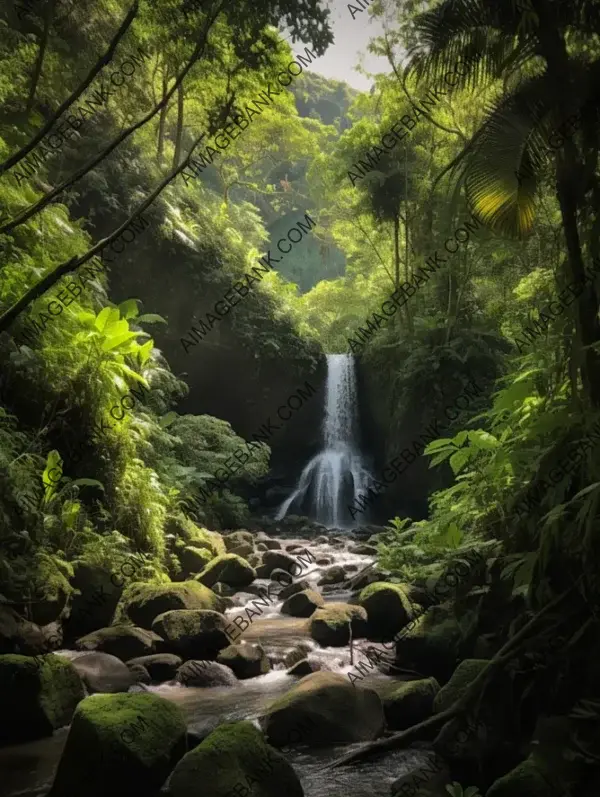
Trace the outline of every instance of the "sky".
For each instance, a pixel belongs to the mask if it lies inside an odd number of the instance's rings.
[[[356,0],[352,3],[347,3],[340,0],[332,0],[327,4],[331,12],[330,23],[335,39],[324,55],[311,64],[310,70],[329,78],[344,81],[354,88],[363,91],[368,91],[371,86],[371,80],[353,71],[362,53],[364,67],[370,72],[389,72],[389,66],[387,59],[367,53],[367,44],[371,38],[382,35],[383,28],[380,20],[372,19],[367,8],[367,0],[362,0],[365,10],[360,11],[360,1]],[[291,45],[294,52],[303,52],[303,47],[299,41]],[[354,8],[354,19],[349,6]]]

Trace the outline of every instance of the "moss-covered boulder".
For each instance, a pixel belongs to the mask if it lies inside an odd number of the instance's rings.
[[[383,731],[384,717],[381,700],[373,690],[351,685],[346,677],[336,673],[319,671],[302,678],[291,690],[271,704],[260,720],[270,743],[277,747],[293,743],[300,743],[312,746],[349,743],[374,739]]]
[[[163,613],[156,618],[153,624],[153,630],[164,640],[168,649],[186,659],[190,658],[201,659],[215,659],[220,650],[228,646],[230,641],[224,630],[228,624],[227,618],[218,612],[207,610],[174,610]]]
[[[215,583],[220,582],[236,588],[242,588],[252,583],[256,577],[256,572],[246,560],[239,556],[229,553],[215,558],[208,564],[196,578],[202,584],[208,587],[212,587]]]
[[[326,604],[323,598],[316,590],[308,589],[292,595],[285,600],[281,608],[281,613],[296,617],[309,617],[319,608],[323,607]]]
[[[211,551],[207,548],[203,548],[192,546],[184,546],[178,553],[183,573],[186,577],[192,574],[199,574],[204,568],[214,557]]]
[[[51,735],[54,730],[69,723],[78,704],[84,697],[83,683],[71,662],[53,654],[31,657],[15,654],[0,655],[0,704],[2,711],[0,722],[0,744],[15,744]]]
[[[254,548],[255,537],[251,532],[245,531],[238,531],[228,534],[223,537],[225,547],[227,552],[228,552],[242,545],[249,545]]]
[[[75,639],[99,628],[106,627],[111,624],[115,611],[123,591],[124,577],[119,573],[114,573],[106,568],[79,562],[74,567],[74,575],[71,583],[75,590],[71,598],[69,615],[63,623],[64,632],[67,639]]]
[[[297,646],[284,655],[283,662],[286,667],[290,667],[302,659],[306,658],[307,654],[311,652],[312,648],[310,644],[306,642],[300,642]]]
[[[174,515],[168,517],[165,525],[165,534],[172,534],[177,538],[192,546],[202,548],[207,548],[213,556],[218,556],[226,552],[225,544],[222,535],[217,532],[210,531],[197,525],[193,521],[182,514]]]
[[[157,652],[161,652],[162,640],[157,634],[142,628],[126,625],[116,625],[107,628],[103,628],[79,638],[75,643],[75,649],[82,651],[95,651],[107,653],[115,656],[125,662],[133,658],[148,655]]]
[[[49,797],[107,797],[125,797],[132,794],[154,794],[160,789],[175,764],[185,752],[186,738],[186,724],[180,709],[170,701],[151,693],[129,693],[116,695],[97,694],[84,699],[77,708]]]
[[[418,760],[414,762],[406,762],[410,770],[393,782],[390,790],[392,797],[417,797],[447,797],[448,792],[445,787],[452,779],[449,767],[443,759],[432,751],[417,751]]]
[[[396,730],[404,730],[428,718],[433,712],[433,701],[440,688],[438,682],[433,678],[405,682],[400,684],[384,698],[383,704],[386,721],[389,727]]]
[[[176,674],[176,680],[183,685],[191,687],[199,687],[204,688],[234,685],[239,682],[232,670],[228,667],[215,661],[199,660],[190,660],[181,665]]]
[[[219,597],[207,587],[193,580],[177,583],[161,584],[133,583],[125,590],[117,610],[117,616],[123,616],[128,618],[135,624],[142,628],[151,629],[153,621],[158,615],[171,610],[184,609],[206,609],[216,611],[221,611],[221,602]]]
[[[10,607],[0,605],[0,654],[8,654],[12,653],[26,655],[35,655],[43,653],[48,650],[44,636],[39,626],[25,619]]]
[[[304,658],[294,664],[287,672],[287,674],[296,677],[303,677],[317,671],[323,669],[321,662],[313,659]]]
[[[486,793],[486,797],[563,797],[564,793],[556,782],[551,777],[541,762],[531,755],[515,768],[494,782]]]
[[[116,657],[106,653],[98,652],[89,652],[72,658],[71,662],[86,686],[89,693],[111,693],[126,692],[135,682],[135,678],[126,664]]]
[[[435,677],[442,685],[448,681],[456,666],[458,650],[461,639],[461,629],[450,605],[443,604],[439,606],[433,606],[415,618],[395,635],[396,653],[396,662],[400,666],[415,670],[426,676]]]
[[[231,549],[228,552],[236,555],[246,559],[255,553],[255,550],[253,546],[248,544],[243,544]]]
[[[178,670],[182,663],[181,657],[171,653],[161,653],[148,656],[145,656],[130,660],[127,665],[142,665],[148,672],[154,682],[162,682],[174,679]]]
[[[317,584],[320,586],[327,585],[338,584],[346,580],[346,576],[343,566],[335,565],[330,567],[323,572]]]
[[[489,661],[482,659],[464,659],[458,666],[445,686],[437,693],[434,703],[434,710],[436,714],[447,709],[463,696],[469,686],[479,673],[489,665]]]
[[[303,797],[303,791],[296,773],[285,757],[266,743],[264,737],[249,721],[222,724],[180,761],[173,772],[169,783],[170,797],[231,797],[238,794],[250,797]]]
[[[255,677],[267,673],[270,669],[269,659],[261,645],[257,644],[240,643],[230,645],[221,651],[217,657],[217,662],[230,668],[238,679],[245,679]]]
[[[384,582],[376,582],[369,585],[362,590],[359,597],[359,605],[363,606],[367,613],[368,634],[370,638],[391,638],[397,631],[406,626],[413,616],[413,609],[405,588],[401,585]]]
[[[353,640],[366,636],[367,620],[367,613],[363,607],[342,603],[328,603],[323,607],[316,610],[309,619],[309,631],[312,638],[324,647],[343,647],[349,644],[351,628]]]

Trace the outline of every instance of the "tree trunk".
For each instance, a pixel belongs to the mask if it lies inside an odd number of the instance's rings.
[[[161,166],[164,152],[165,129],[166,125],[166,120],[168,109],[168,102],[161,110],[159,118],[157,152],[157,163],[159,167]],[[165,63],[163,67],[162,88],[162,94],[161,99],[164,99],[167,93],[168,81],[168,71]]]
[[[174,170],[179,164],[181,153],[181,147],[183,130],[184,116],[184,93],[183,86],[179,85],[177,93],[177,107],[178,111],[177,116],[177,124],[175,142],[175,149],[172,167]]]
[[[55,10],[56,0],[47,0],[44,16],[44,23],[42,36],[32,77],[29,94],[26,107],[27,116],[32,110],[37,89],[43,66],[44,60],[49,38],[49,32]]]

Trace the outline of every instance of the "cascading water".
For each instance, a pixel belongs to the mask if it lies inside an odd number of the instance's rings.
[[[359,492],[364,493],[373,480],[364,464],[357,442],[358,423],[356,383],[354,357],[344,354],[329,354],[327,358],[327,375],[325,409],[323,429],[323,449],[311,459],[302,472],[296,488],[280,507],[275,519],[281,519],[290,511],[310,517],[327,526],[341,528],[355,526],[347,509]]]

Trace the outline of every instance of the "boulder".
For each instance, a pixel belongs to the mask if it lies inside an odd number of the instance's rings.
[[[254,554],[255,552],[254,546],[249,544],[243,544],[229,550],[228,552],[247,559],[247,557]]]
[[[314,672],[320,671],[322,667],[321,663],[315,660],[309,660],[308,658],[304,658],[294,664],[287,672],[287,674],[292,676],[303,677]]]
[[[439,713],[451,707],[456,701],[462,697],[471,683],[479,674],[484,669],[489,665],[489,661],[484,659],[464,659],[458,666],[447,683],[437,694],[433,705],[435,713]]]
[[[285,654],[283,661],[284,665],[288,668],[305,658],[312,650],[311,646],[307,643],[301,642],[294,649]]]
[[[357,555],[376,556],[378,551],[376,546],[365,543],[358,543],[356,544],[351,544],[349,547],[349,552]]]
[[[226,535],[223,538],[226,550],[228,552],[237,547],[244,545],[250,545],[253,549],[255,538],[251,532],[245,531],[237,531]]]
[[[310,582],[306,580],[301,580],[294,583],[289,584],[289,586],[285,586],[278,592],[278,596],[281,600],[285,600],[296,593],[304,591],[312,588]]]
[[[181,710],[171,702],[157,695],[146,693],[98,694],[86,698],[77,707],[53,784],[48,797],[107,797],[126,797],[133,794],[154,794],[158,792],[176,763],[185,752],[186,738],[186,724]]]
[[[204,609],[218,611],[222,608],[219,597],[204,585],[195,580],[178,583],[160,584],[133,583],[127,588],[121,600],[117,612],[121,612],[135,624],[142,628],[151,629],[153,621],[158,615],[171,610],[184,609]]]
[[[278,540],[267,538],[262,541],[265,546],[266,546],[267,550],[282,550],[282,545]],[[301,550],[301,548],[298,549]]]
[[[201,572],[204,568],[214,557],[209,549],[191,546],[184,546],[178,553],[184,577]]]
[[[347,564],[345,565],[344,566],[344,570],[347,575],[351,575],[357,572],[358,570],[358,566],[353,564]]]
[[[292,585],[293,581],[293,577],[287,572],[279,568],[276,568],[270,572],[269,578],[276,584],[278,588],[282,589]]]
[[[260,541],[256,546],[256,550],[262,552],[269,550],[267,546],[264,542]]]
[[[312,638],[324,647],[332,646],[337,647],[343,647],[349,644],[350,636],[350,623],[353,639],[364,637],[366,633],[367,613],[363,607],[342,603],[328,603],[323,607],[316,610],[309,619],[309,631]]]
[[[169,653],[162,653],[141,657],[129,660],[128,666],[132,666],[138,664],[143,666],[148,672],[153,682],[163,682],[171,680],[175,678],[177,670],[182,665],[182,660],[179,656]]]
[[[106,653],[115,656],[125,662],[133,658],[151,654],[160,650],[163,640],[156,634],[151,631],[133,626],[121,625],[116,625],[93,632],[78,639],[75,643],[75,649],[82,651],[94,651]]]
[[[138,685],[150,685],[152,680],[147,670],[142,666],[138,664],[134,665],[130,665],[128,662],[127,666],[134,680],[134,683]]]
[[[99,652],[89,652],[70,660],[90,693],[109,693],[126,692],[136,681],[129,669],[120,659],[110,654]]]
[[[229,667],[214,661],[200,660],[190,660],[181,665],[176,674],[176,680],[185,686],[206,688],[235,685],[238,681],[234,673]]]
[[[434,699],[440,688],[438,682],[432,678],[404,682],[398,685],[391,694],[386,694],[383,703],[385,716],[388,727],[395,730],[404,730],[428,718],[433,712]]]
[[[295,617],[309,617],[319,608],[324,606],[325,602],[322,596],[314,590],[308,589],[294,594],[285,600],[281,608],[281,613]]]
[[[295,558],[288,554],[281,551],[267,550],[263,555],[263,563],[266,568],[269,568],[269,575],[274,569],[278,568],[292,575],[299,575],[301,571],[301,567],[297,562]]]
[[[9,607],[0,604],[0,654],[12,654],[35,655],[43,653],[48,649],[44,636],[39,626],[25,619]]]
[[[63,623],[66,638],[73,640],[99,628],[106,627],[111,624],[115,611],[123,591],[124,577],[119,573],[113,573],[106,568],[79,562],[74,565],[74,575],[71,583],[75,590],[71,598],[69,615]]]
[[[174,516],[168,516],[165,526],[165,535],[174,535],[176,539],[181,539],[187,544],[192,545],[198,548],[207,548],[211,553],[213,557],[220,555],[226,552],[224,540],[221,534],[200,527],[189,518],[181,514]]]
[[[359,598],[359,605],[363,606],[367,613],[368,638],[390,638],[398,631],[407,625],[413,616],[413,609],[405,590],[401,585],[382,582],[375,582],[364,588],[361,592]]]
[[[236,588],[228,585],[221,582],[217,582],[217,583],[213,585],[212,590],[215,594],[219,595],[221,598],[226,597],[232,597],[236,592]]]
[[[230,668],[238,679],[245,679],[259,676],[266,673],[270,670],[270,666],[268,658],[262,646],[244,643],[230,645],[221,651],[217,657],[217,662]]]
[[[53,654],[42,655],[34,658],[17,654],[0,654],[0,703],[2,710],[0,725],[0,744],[16,744],[52,735],[53,730],[69,724],[77,705],[84,697],[83,684],[72,662]]]
[[[346,577],[343,566],[334,565],[323,572],[318,582],[317,581],[318,586],[336,584],[338,584],[344,581]]]
[[[327,566],[332,564],[334,558],[327,556],[316,557],[316,564],[319,566]]]
[[[233,587],[242,588],[252,583],[255,579],[257,575],[255,570],[249,564],[246,560],[235,554],[230,553],[217,557],[210,562],[195,579],[209,588],[217,582],[225,583]]]
[[[266,743],[264,737],[250,721],[222,724],[192,750],[185,755],[175,768],[169,783],[170,797],[197,797],[210,794],[210,797],[231,797],[239,794],[254,797],[303,797],[303,789],[293,768],[283,756]]]
[[[423,797],[447,797],[448,792],[444,787],[452,781],[450,770],[446,762],[433,751],[418,751],[419,762],[413,765],[409,763],[410,771],[400,777],[391,784],[391,797],[402,797],[406,795],[423,795]]]
[[[314,540],[314,544],[317,545],[321,545],[328,544],[329,540],[328,536],[323,535],[319,535],[321,536],[317,536]]]
[[[275,700],[260,719],[261,724],[270,743],[277,747],[299,742],[313,747],[325,745],[342,744],[371,740],[380,735],[384,727],[383,705],[375,691],[352,685],[344,675],[320,670],[304,677],[283,696]]]
[[[174,610],[163,613],[156,618],[153,624],[153,630],[164,639],[169,650],[186,658],[207,659],[214,659],[221,650],[229,645],[229,639],[224,630],[228,623],[227,617],[217,612],[208,610]]]
[[[553,780],[540,760],[532,754],[515,768],[495,781],[486,793],[486,797],[562,797],[564,793],[559,785]]]
[[[396,653],[396,664],[405,668],[413,669],[425,676],[435,677],[441,685],[448,681],[456,666],[458,647],[461,640],[461,630],[450,603],[437,606],[433,606],[411,621],[408,625],[395,635]]]

